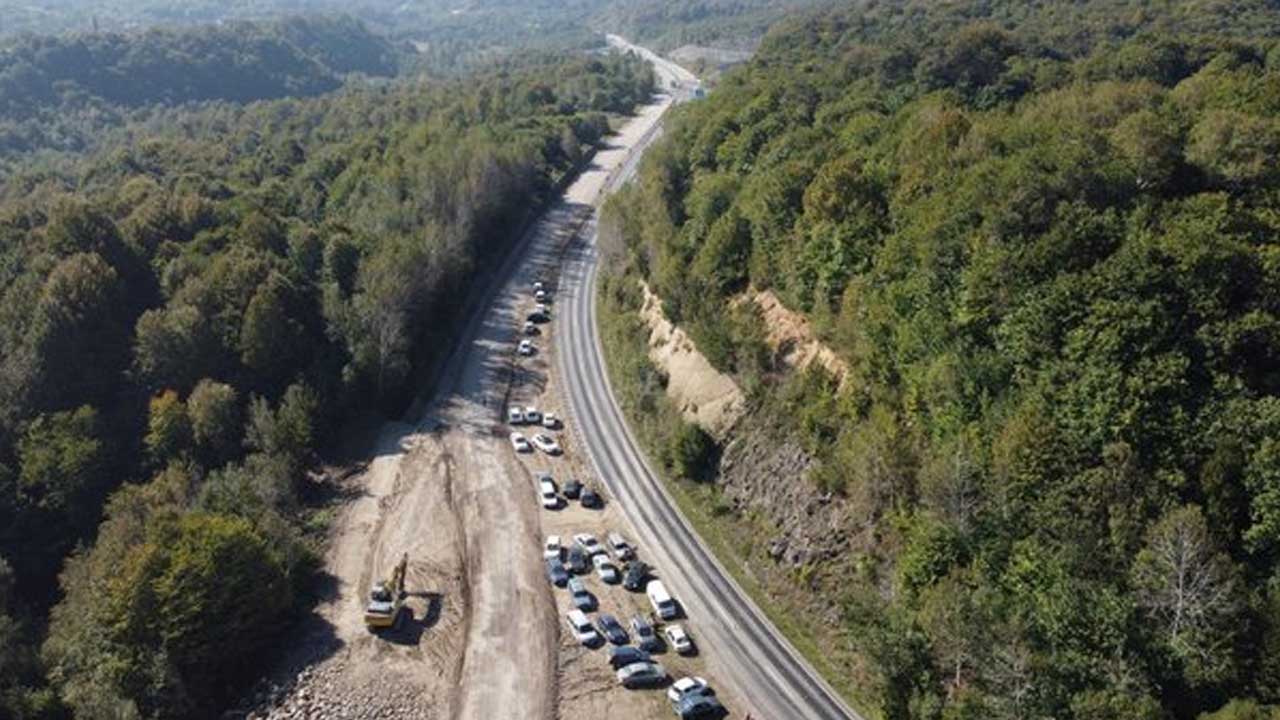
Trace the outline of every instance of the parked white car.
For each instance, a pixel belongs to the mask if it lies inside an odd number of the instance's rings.
[[[518,346],[518,354],[525,356],[530,356],[534,354],[534,347],[531,341],[527,340],[522,340]]]
[[[526,423],[533,424],[539,424],[543,417],[539,410],[532,406],[524,408],[523,412]]]
[[[510,433],[510,440],[514,450],[518,453],[532,452],[532,447],[527,439],[521,433],[515,432]]]
[[[547,413],[542,416],[541,424],[544,428],[553,430],[556,429],[560,426],[560,420],[554,413]]]
[[[529,335],[534,335],[538,333],[537,325],[531,321],[526,321],[523,325],[523,330],[524,334]]]
[[[543,478],[539,484],[539,488],[542,506],[547,509],[556,509],[559,505],[559,499],[554,481],[548,478]]]
[[[668,699],[673,703],[678,703],[684,696],[695,693],[714,695],[706,680],[700,677],[683,677],[673,683],[667,692]]]
[[[584,613],[580,610],[575,609],[566,614],[566,619],[567,623],[577,640],[582,644],[589,647],[595,645],[600,641],[600,637],[595,628]]]
[[[548,293],[544,290],[539,290],[535,291],[534,296],[535,300],[541,303],[546,302],[549,298]]]
[[[544,558],[560,560],[562,556],[562,546],[560,536],[556,535],[551,535],[546,538],[544,545]]]
[[[551,455],[558,455],[563,451],[557,441],[549,435],[540,433],[533,436],[532,443],[540,450]]]
[[[576,545],[580,546],[585,554],[589,557],[593,557],[595,555],[604,553],[604,549],[592,534],[584,533],[574,534],[573,538]]]
[[[694,646],[692,640],[680,624],[674,624],[666,627],[663,631],[664,636],[669,644],[678,654],[685,655],[694,653]]]
[[[592,562],[596,573],[603,582],[610,584],[615,584],[619,582],[621,577],[617,567],[610,562],[608,556],[602,553],[593,557]]]
[[[523,424],[526,422],[524,410],[518,406],[513,406],[508,409],[508,423],[512,425],[518,425]]]
[[[679,611],[675,600],[666,589],[663,583],[659,580],[651,580],[646,587],[646,594],[654,610],[662,620],[672,620],[678,617]]]
[[[606,538],[608,544],[616,558],[621,561],[627,561],[633,559],[635,555],[634,549],[620,533],[616,532],[609,532]]]

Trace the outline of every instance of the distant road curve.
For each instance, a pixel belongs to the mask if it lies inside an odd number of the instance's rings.
[[[596,223],[594,215],[571,245],[561,270],[558,294],[557,371],[563,381],[575,430],[596,472],[637,531],[639,543],[682,604],[717,676],[710,680],[731,685],[748,706],[730,708],[735,718],[750,716],[753,720],[862,720],[810,666],[752,602],[696,535],[648,464],[617,405],[609,383],[596,322],[596,278],[597,274]],[[699,81],[687,70],[611,34],[610,44],[633,51],[650,61],[666,86],[685,96]],[[610,182],[605,194],[623,185],[634,173],[647,143],[640,143]]]

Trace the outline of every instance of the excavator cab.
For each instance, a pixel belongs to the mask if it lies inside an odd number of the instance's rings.
[[[369,603],[366,607],[364,619],[370,632],[395,626],[406,595],[405,586],[405,577],[407,569],[407,552],[394,570],[389,580],[376,583],[370,591]]]

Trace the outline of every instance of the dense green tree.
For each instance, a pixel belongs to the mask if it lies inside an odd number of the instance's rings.
[[[97,253],[76,253],[61,261],[48,276],[31,322],[28,341],[35,353],[36,363],[32,389],[34,407],[44,410],[64,409],[78,400],[102,405],[113,397],[115,376],[127,361],[127,348],[122,327],[127,321],[122,312],[123,295],[118,274]]]
[[[36,509],[56,526],[44,528],[40,535],[49,538],[56,537],[59,531],[71,535],[55,541],[61,546],[89,531],[97,515],[98,497],[104,490],[106,462],[98,412],[91,407],[85,406],[74,410],[39,416],[29,424],[17,447],[20,470],[18,477],[18,490],[21,505]]]
[[[717,449],[714,439],[704,430],[694,423],[683,423],[673,436],[669,455],[672,471],[679,477],[691,480],[704,480],[710,476],[717,454]]]
[[[1209,175],[1216,183],[1236,187],[1244,187],[1253,183],[1274,181],[1275,166],[1271,161],[1280,150],[1280,126],[1272,119],[1235,111],[1219,110],[1211,113],[1198,122],[1192,129],[1187,151],[1187,158]]]
[[[305,384],[293,384],[288,387],[274,411],[270,407],[264,398],[256,397],[250,401],[246,442],[250,448],[274,457],[285,459],[295,468],[302,467],[306,456],[311,450],[318,431],[320,403],[318,395]]]
[[[210,334],[210,327],[198,308],[186,304],[145,311],[138,320],[136,329],[135,364],[140,374],[151,384],[159,387],[170,386],[187,388],[206,371],[212,371],[217,358],[213,357],[215,339]]]
[[[298,304],[291,296],[292,290],[283,275],[272,274],[257,288],[246,308],[240,332],[239,343],[241,362],[258,377],[273,385],[280,383],[299,365],[297,358],[307,352],[303,344],[303,330],[290,306]]]
[[[223,691],[226,682],[245,673],[244,661],[267,644],[273,628],[290,605],[291,590],[282,558],[246,519],[195,513],[176,518],[161,497],[133,491],[113,502],[106,538],[94,552],[73,561],[63,578],[68,596],[63,608],[75,608],[88,617],[58,611],[45,653],[65,686],[67,699],[78,713],[89,717],[209,715],[209,701]],[[104,558],[108,546],[123,554]]]
[[[199,449],[213,465],[232,457],[238,449],[242,432],[241,410],[237,392],[231,385],[214,381],[207,378],[197,383],[187,399],[186,404],[194,441]]]
[[[149,404],[148,429],[144,442],[151,460],[157,466],[162,466],[178,458],[189,449],[192,438],[192,423],[187,411],[187,407],[174,391],[167,390],[151,399]]]

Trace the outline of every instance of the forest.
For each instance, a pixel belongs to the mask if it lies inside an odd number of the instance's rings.
[[[396,75],[401,56],[393,44],[350,17],[315,18],[294,17],[266,23],[239,22],[221,26],[172,30],[154,29],[141,34],[97,33],[61,36],[23,36],[0,49],[0,170],[15,158],[39,151],[85,151],[94,148],[101,136],[154,107],[220,101],[241,103],[279,98],[313,96],[337,90],[349,74],[384,77]]]
[[[375,84],[391,77],[450,79],[492,70],[507,62],[523,63],[527,54],[584,51],[598,45],[603,32],[618,32],[666,50],[691,41],[748,48],[784,13],[821,0],[642,0],[544,0],[536,3],[487,0],[468,4],[463,12],[443,0],[409,4],[391,0],[227,2],[173,2],[169,0],[68,0],[48,8],[0,0],[0,133],[0,176],[10,172],[34,154],[85,153],[122,125],[139,122],[156,107],[215,101],[243,102],[319,95],[353,83]]]
[[[396,416],[425,383],[451,338],[470,284],[502,256],[509,242],[555,188],[584,162],[616,118],[650,96],[654,82],[647,65],[627,57],[589,53],[522,54],[460,80],[333,84],[339,73],[392,71],[384,41],[347,42],[359,26],[307,20],[257,30],[238,28],[20,41],[20,53],[58,89],[54,103],[143,104],[104,120],[104,135],[85,150],[20,156],[0,182],[0,705],[4,718],[217,718],[275,656],[292,626],[316,600],[317,558],[331,512],[319,465],[334,452],[338,429],[365,417]],[[244,71],[260,84],[231,91],[217,84]],[[112,73],[154,76],[136,83],[112,82]]]
[[[854,3],[785,21],[770,31],[753,62],[729,74],[707,100],[682,107],[642,166],[640,178],[607,206],[604,241],[619,264],[605,286],[606,304],[634,309],[643,278],[713,363],[747,389],[753,410],[815,458],[807,482],[851,507],[852,557],[838,558],[839,574],[803,567],[793,582],[837,606],[842,625],[834,645],[864,713],[884,718],[1233,719],[1275,717],[1280,705],[1280,171],[1280,9],[1274,2],[1096,0],[1069,3],[964,0]],[[751,289],[770,289],[808,320],[851,369],[844,383],[817,370],[783,373],[763,346],[761,318],[736,300]],[[677,432],[670,440],[677,473],[694,477],[714,454],[704,438]]]
[[[297,15],[335,14],[356,16],[377,32],[398,41],[412,42],[420,55],[414,69],[433,74],[464,72],[510,53],[532,49],[553,50],[589,45],[603,32],[621,33],[665,51],[690,42],[751,47],[774,21],[799,8],[821,4],[826,0],[525,0],[420,0],[410,3],[399,0],[99,0],[64,0],[41,7],[22,0],[0,0],[0,43],[6,35],[75,33],[181,27],[248,20],[264,21]]]

